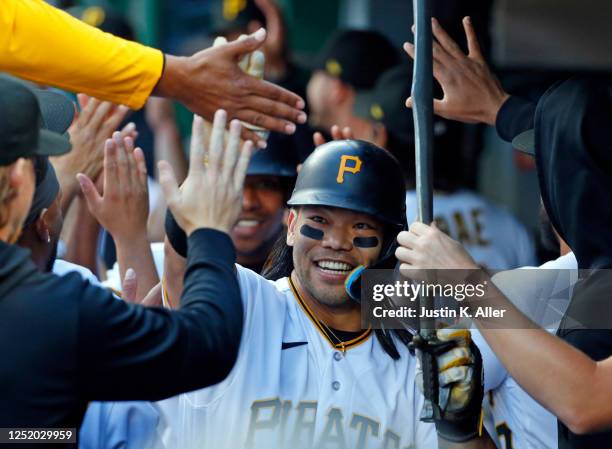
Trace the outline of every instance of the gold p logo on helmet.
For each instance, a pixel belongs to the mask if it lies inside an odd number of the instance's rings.
[[[350,173],[355,174],[360,172],[362,163],[361,159],[357,156],[349,155],[342,155],[340,161],[336,182],[340,184],[344,183],[344,173]],[[352,162],[351,166],[348,162]]]

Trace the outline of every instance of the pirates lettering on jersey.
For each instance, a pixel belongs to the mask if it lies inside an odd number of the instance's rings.
[[[350,416],[346,416],[340,407],[331,407],[325,415],[325,423],[318,441],[314,442],[315,424],[318,405],[316,401],[300,401],[295,407],[290,400],[284,401],[277,398],[254,401],[251,406],[251,413],[246,442],[246,448],[254,447],[258,432],[269,431],[277,435],[278,441],[283,447],[320,447],[347,448],[347,437],[349,432],[354,432],[356,439],[355,449],[364,449],[372,446],[373,440],[380,440],[383,449],[400,449],[401,436],[389,429],[382,429],[380,422],[365,416],[354,413]]]
[[[361,167],[362,163],[361,159],[357,156],[351,155],[342,155],[341,158],[336,181],[341,185],[344,181],[344,174],[347,173],[356,174],[361,171]],[[353,163],[352,165],[347,164],[349,161]]]
[[[452,221],[456,232],[451,232],[451,226],[445,218],[440,216],[435,217],[434,219],[438,228],[458,241],[463,245],[489,246],[491,242],[483,237],[484,228],[481,220],[482,210],[478,208],[470,210],[467,214],[467,218],[462,212],[454,212],[452,215]]]

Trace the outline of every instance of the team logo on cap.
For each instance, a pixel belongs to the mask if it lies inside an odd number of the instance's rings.
[[[357,156],[349,155],[342,155],[340,161],[336,182],[340,184],[344,183],[344,174],[347,173],[355,174],[360,172],[362,163],[361,159]]]
[[[240,12],[244,10],[247,6],[247,0],[223,0],[223,17],[225,20],[232,21],[236,19]]]
[[[339,62],[335,59],[330,59],[326,61],[326,70],[330,75],[335,76],[339,76],[342,72],[342,67]]]
[[[384,112],[382,108],[378,103],[375,103],[371,106],[370,111],[370,115],[376,120],[381,120],[384,116]]]

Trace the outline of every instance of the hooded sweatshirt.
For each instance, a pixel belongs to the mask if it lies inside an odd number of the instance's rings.
[[[547,91],[538,103],[535,118],[535,139],[538,174],[543,203],[555,228],[572,249],[577,259],[579,269],[590,271],[581,273],[582,280],[577,286],[559,331],[559,336],[597,361],[612,356],[612,271],[606,270],[612,268],[612,86],[600,80],[587,78],[575,78],[555,84]],[[559,448],[612,448],[612,431],[580,436],[570,432],[566,426],[559,422]]]

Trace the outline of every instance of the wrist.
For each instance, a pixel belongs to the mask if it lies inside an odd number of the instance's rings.
[[[511,96],[506,92],[502,90],[493,97],[491,106],[485,113],[485,117],[481,120],[488,125],[495,126],[497,117],[500,110],[503,105],[507,100]]]
[[[141,228],[133,228],[128,231],[114,231],[107,229],[110,234],[118,247],[120,246],[127,247],[145,244],[148,245],[147,229],[146,226]]]
[[[189,77],[188,63],[189,58],[170,55],[166,54],[165,57],[164,67],[159,81],[153,92],[153,94],[157,96],[175,99],[181,98],[181,92],[187,84]]]
[[[190,225],[185,226],[185,232],[188,237],[194,232],[200,229],[210,229],[218,231],[229,235],[232,227],[231,226],[227,226],[214,224],[214,225],[202,223],[198,224]]]

